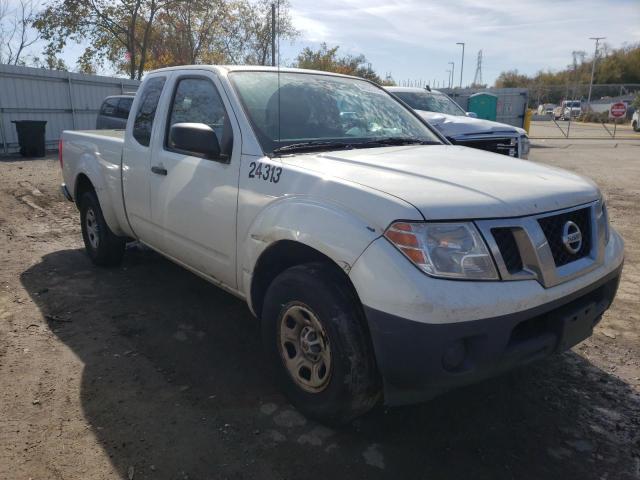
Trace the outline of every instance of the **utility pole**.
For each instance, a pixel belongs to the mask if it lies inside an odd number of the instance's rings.
[[[578,95],[578,85],[579,81],[578,72],[578,58],[580,59],[580,63],[584,63],[584,58],[586,54],[584,51],[573,51],[572,54],[573,58],[574,78],[575,84],[574,82],[573,95],[575,101]]]
[[[272,3],[271,8],[271,65],[276,67],[276,7],[275,3]]]
[[[450,78],[449,88],[453,88],[454,74],[455,66],[455,62],[448,62],[452,67],[451,71]]]
[[[591,106],[590,102],[591,102],[592,89],[596,64],[598,55],[598,49],[599,41],[607,38],[605,37],[590,37],[591,40],[595,40],[595,51],[592,63],[592,68],[591,77],[588,96],[588,100],[587,105],[588,111],[591,111]]]
[[[462,88],[463,76],[464,61],[465,47],[465,43],[463,42],[458,42],[455,44],[463,46],[462,47],[462,56],[461,61],[460,80],[460,88]]]

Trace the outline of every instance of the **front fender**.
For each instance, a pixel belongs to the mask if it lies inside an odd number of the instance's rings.
[[[308,198],[296,197],[287,197],[272,203],[259,213],[251,225],[243,243],[239,249],[239,277],[242,289],[249,299],[254,268],[261,254],[270,246],[279,241],[286,240],[295,241],[315,249],[330,258],[348,274],[355,261],[371,242],[380,236],[379,232],[356,215],[341,206],[324,201],[320,202]]]

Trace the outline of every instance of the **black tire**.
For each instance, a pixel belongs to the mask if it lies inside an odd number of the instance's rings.
[[[636,132],[640,132],[640,124],[639,126],[638,122],[633,122],[632,126],[634,131]]]
[[[310,263],[289,268],[278,276],[269,287],[266,294],[262,314],[262,330],[264,346],[275,373],[278,384],[291,403],[306,416],[331,425],[344,424],[374,407],[381,397],[380,381],[369,335],[359,304],[342,273],[330,265],[319,263]],[[299,385],[285,365],[284,352],[281,356],[280,327],[283,316],[290,308],[301,305],[312,312],[325,331],[330,347],[331,368],[329,378],[323,390],[311,393]]]
[[[124,238],[116,236],[109,228],[104,218],[97,196],[93,191],[83,193],[79,201],[82,235],[87,253],[93,263],[99,266],[115,266],[121,264],[123,257],[126,243]],[[91,219],[88,226],[87,218]]]

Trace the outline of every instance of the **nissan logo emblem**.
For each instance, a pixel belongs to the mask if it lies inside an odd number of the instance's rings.
[[[563,225],[562,241],[565,248],[570,254],[575,254],[581,249],[582,245],[582,234],[580,229],[577,224],[572,221],[568,221]]]

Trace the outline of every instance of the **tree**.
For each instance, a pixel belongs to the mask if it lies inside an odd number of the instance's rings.
[[[264,0],[255,3],[248,0],[181,0],[159,13],[157,25],[153,29],[152,37],[150,69],[160,66],[202,63],[261,64],[270,64],[271,43],[271,2]],[[276,28],[280,40],[292,40],[298,33],[293,27],[288,2],[281,0]]]
[[[18,6],[14,9],[10,9],[8,0],[0,0],[0,63],[17,65],[21,65],[25,63],[24,54],[27,48],[31,46],[39,40],[39,35],[32,30],[31,26],[36,14],[37,5],[30,0],[19,0]]]
[[[593,62],[593,58],[587,59],[583,52],[575,51],[573,55],[573,62],[564,69],[556,72],[546,71],[540,71],[532,76],[522,75],[516,70],[502,72],[495,81],[495,87],[524,87],[530,89],[530,98],[540,103],[557,103],[566,98],[586,99],[588,92]],[[607,84],[640,83],[640,44],[626,45],[618,49],[612,49],[608,44],[603,44],[600,49],[595,69],[594,84]],[[604,87],[594,87],[592,98],[618,95],[621,90],[617,87],[612,88]]]
[[[225,54],[231,63],[239,63],[265,65],[270,64],[271,42],[271,8],[272,0],[258,0],[254,2],[246,0],[237,2],[227,22],[223,23],[223,29],[225,33],[223,37]],[[277,11],[276,34],[279,41],[292,40],[298,36],[298,31],[294,28],[289,9],[290,8],[288,0],[279,0]]]
[[[54,55],[62,50],[70,40],[89,44],[80,59],[81,70],[95,62],[100,64],[106,60],[115,65],[118,70],[127,72],[131,78],[141,78],[145,68],[152,28],[156,16],[160,10],[166,7],[171,0],[53,0],[35,19],[34,24],[44,40],[48,41],[47,49]]]
[[[519,73],[517,69],[509,70],[510,71],[503,72],[498,76],[495,82],[495,88],[505,88],[526,87],[530,83],[530,79],[525,75]]]
[[[365,55],[354,56],[350,55],[339,57],[338,54],[339,46],[329,48],[326,43],[322,43],[318,50],[313,50],[307,46],[300,53],[297,58],[294,66],[300,68],[326,71],[362,77],[380,84],[384,82],[372,68],[371,64],[367,62]]]

